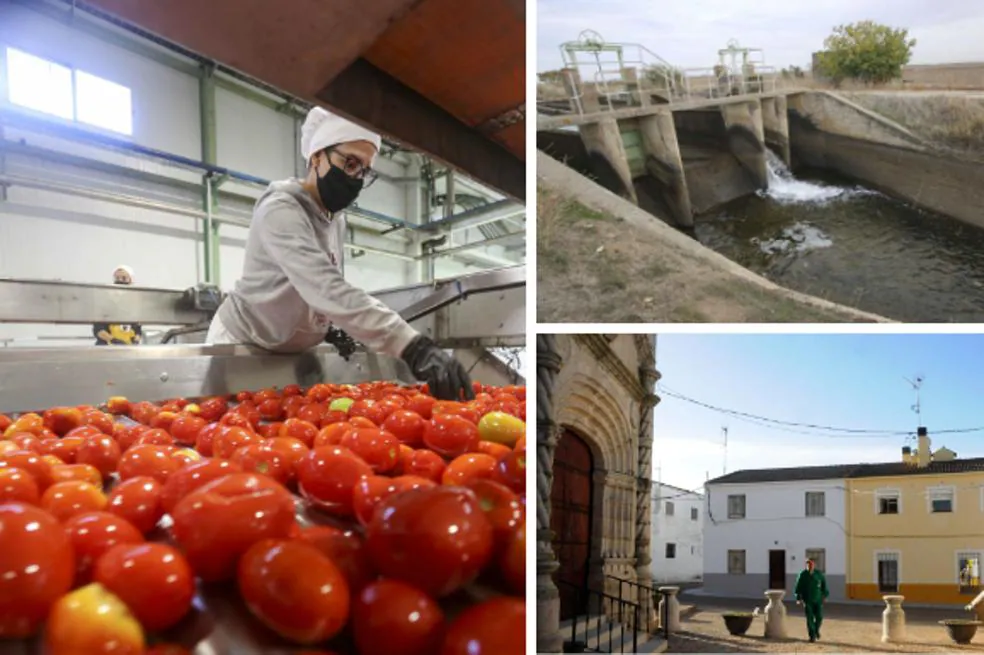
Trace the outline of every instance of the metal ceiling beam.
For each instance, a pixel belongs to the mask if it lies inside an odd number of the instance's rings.
[[[369,125],[395,139],[414,146],[436,161],[460,170],[520,202],[525,202],[525,163],[475,129],[459,121],[446,111],[364,59],[359,59],[344,70],[325,87],[314,95],[340,114]]]
[[[525,215],[526,211],[525,207],[509,200],[501,200],[492,203],[468,210],[445,219],[436,220],[421,226],[421,231],[438,232],[444,229],[452,228],[459,230],[472,228],[489,223],[514,217]]]

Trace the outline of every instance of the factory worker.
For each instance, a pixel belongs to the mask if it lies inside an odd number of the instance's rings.
[[[431,394],[444,399],[473,398],[471,383],[464,367],[427,337],[418,333],[393,310],[343,278],[342,267],[346,228],[343,212],[376,177],[372,164],[380,149],[381,136],[318,107],[310,111],[301,129],[301,153],[309,168],[305,178],[273,182],[255,204],[246,245],[242,276],[216,313],[206,338],[208,344],[248,343],[275,352],[300,352],[322,343],[331,329],[346,333],[373,351],[404,359],[417,379],[428,383]]]
[[[139,345],[142,338],[142,327],[138,324],[120,324],[98,323],[93,326],[93,335],[96,339],[95,345]],[[116,268],[113,273],[113,283],[119,285],[131,285],[133,281],[133,271],[129,266],[121,265]]]

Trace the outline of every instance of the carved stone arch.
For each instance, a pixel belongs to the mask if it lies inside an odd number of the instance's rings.
[[[631,429],[631,424],[616,397],[600,384],[598,380],[581,373],[575,373],[558,392],[556,404],[558,408],[557,422],[561,425],[572,427],[590,440],[595,442],[602,457],[597,466],[605,470],[624,471],[627,463],[624,444]]]

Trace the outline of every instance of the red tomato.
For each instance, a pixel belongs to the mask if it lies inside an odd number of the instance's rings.
[[[80,464],[86,464],[95,468],[104,479],[117,469],[122,454],[119,444],[109,435],[101,435],[87,439],[77,451],[75,461]]]
[[[422,394],[417,394],[409,398],[406,408],[418,414],[425,420],[430,420],[432,417],[433,406],[437,402],[435,398]]]
[[[469,607],[454,619],[447,628],[443,646],[438,655],[523,655],[526,651],[526,611],[525,600],[505,596],[493,598]]]
[[[507,584],[515,594],[525,595],[526,564],[526,524],[524,520],[521,524],[511,535],[499,559],[500,568]]]
[[[78,481],[87,482],[100,489],[102,489],[104,485],[103,477],[95,467],[85,464],[62,464],[52,467],[52,474],[55,482]]]
[[[157,631],[167,629],[175,624],[189,612],[195,591],[195,584],[192,570],[182,554],[172,546],[158,543],[118,544],[109,549],[97,560],[93,573],[93,579],[119,597],[148,631]]]
[[[301,529],[297,538],[312,545],[329,558],[339,569],[346,578],[350,591],[354,594],[377,577],[365,549],[364,539],[358,532],[325,525],[317,525]]]
[[[467,485],[475,494],[481,507],[493,528],[496,549],[500,551],[505,548],[509,540],[519,525],[525,521],[525,507],[516,493],[503,485],[488,479],[477,479],[471,481]]]
[[[445,461],[438,455],[432,451],[421,449],[414,451],[408,455],[404,454],[403,462],[403,475],[414,475],[432,480],[437,483],[441,482],[446,465]]]
[[[218,422],[214,422],[208,424],[199,431],[196,440],[195,448],[205,457],[212,457],[214,449],[214,440],[224,425]]]
[[[358,428],[362,428],[373,429],[379,427],[369,419],[365,417],[361,416],[351,416],[348,421],[353,427]]]
[[[207,582],[225,580],[234,576],[237,559],[254,543],[263,539],[287,537],[296,523],[293,497],[286,489],[268,477],[250,473],[236,473],[215,480],[197,489],[179,502],[172,513],[173,524],[172,533],[197,575]]]
[[[452,401],[437,401],[432,408],[432,420],[440,416],[458,416],[465,419],[471,423],[477,425],[481,417],[478,411],[464,403]]]
[[[415,412],[407,410],[398,409],[389,415],[382,425],[383,429],[394,435],[403,443],[413,447],[420,447],[423,443],[423,434],[426,423],[425,419]]]
[[[37,436],[44,427],[43,420],[41,416],[35,413],[27,413],[21,415],[8,426],[3,433],[5,437],[17,432],[29,432]]]
[[[266,440],[261,444],[263,448],[274,450],[285,457],[289,465],[292,478],[296,476],[296,472],[297,466],[300,461],[311,449],[298,439],[287,437],[277,437]]]
[[[348,411],[349,418],[363,417],[372,422],[376,426],[380,426],[384,422],[391,410],[388,406],[383,406],[375,401],[367,399],[361,399],[353,402]]]
[[[272,421],[281,421],[284,417],[284,411],[281,400],[274,398],[264,400],[257,405],[257,410],[263,420]]]
[[[355,598],[352,609],[353,635],[360,653],[370,654],[399,653],[403,655],[431,655],[438,652],[443,637],[444,623],[443,613],[437,603],[421,590],[400,581],[383,579],[369,584]]]
[[[120,447],[122,452],[126,452],[137,440],[143,434],[151,429],[144,425],[137,425],[130,428],[126,428],[122,431],[114,431],[114,437]]]
[[[32,505],[38,505],[40,501],[40,494],[37,484],[32,476],[24,470],[12,467],[0,468],[0,504],[11,502],[20,502]]]
[[[57,407],[46,410],[42,415],[43,425],[57,435],[62,436],[83,424],[83,416],[81,411],[76,408],[70,407]]]
[[[497,461],[489,455],[478,453],[467,453],[456,458],[449,463],[442,474],[442,485],[464,486],[472,480],[492,477],[497,465]]]
[[[7,430],[14,421],[8,416],[4,414],[0,414],[0,434]]]
[[[300,493],[307,499],[326,511],[339,516],[348,517],[353,515],[352,496],[354,487],[360,479],[373,475],[371,467],[348,449],[340,446],[328,446],[314,449],[298,463],[297,472]]]
[[[436,486],[434,482],[424,478],[413,476],[402,476],[391,478],[380,476],[370,476],[359,481],[353,491],[353,507],[356,517],[362,525],[366,525],[370,522],[377,506],[386,498],[394,494],[413,489]]]
[[[318,429],[314,423],[309,422],[299,419],[287,419],[281,428],[279,436],[296,438],[309,447],[312,447],[318,434]]]
[[[260,442],[238,448],[232,455],[231,460],[240,466],[243,471],[266,475],[283,485],[288,484],[293,476],[293,468],[290,460],[278,451],[267,448]]]
[[[109,493],[107,511],[128,521],[142,533],[146,534],[153,530],[163,515],[162,496],[163,488],[160,482],[150,476],[137,476],[121,482]]]
[[[493,457],[497,461],[514,450],[500,443],[488,441],[479,441],[476,451]]]
[[[229,459],[235,451],[241,447],[252,444],[262,442],[262,437],[251,431],[238,426],[228,426],[220,431],[216,437],[213,446],[214,456],[223,459]]]
[[[161,411],[152,418],[149,424],[151,428],[164,430],[169,433],[174,421],[178,416],[178,411]]]
[[[283,637],[298,644],[309,645],[330,639],[339,633],[347,622],[350,607],[349,592],[345,578],[335,565],[313,546],[297,541],[267,539],[254,544],[245,552],[240,562],[237,576],[240,592],[251,612],[264,624]]]
[[[262,424],[258,426],[256,432],[261,436],[267,439],[274,438],[278,436],[283,423],[284,422],[275,422]]]
[[[302,394],[302,390],[300,386],[296,384],[287,384],[283,389],[283,396],[288,397],[292,396],[295,397],[300,397]]]
[[[44,492],[40,500],[40,506],[51,514],[57,519],[63,522],[75,515],[92,511],[98,511],[104,509],[107,504],[107,498],[100,488],[87,482],[77,481],[68,481],[54,483]]]
[[[183,445],[194,445],[197,440],[198,433],[207,425],[207,421],[202,417],[189,414],[179,414],[172,423],[170,428],[170,432],[175,441]]]
[[[507,486],[518,493],[525,493],[526,487],[526,457],[525,452],[511,452],[496,463],[493,479]]]
[[[76,584],[87,584],[91,579],[91,569],[95,562],[110,548],[118,544],[132,544],[144,542],[143,534],[134,526],[125,519],[105,511],[95,511],[75,515],[63,523],[73,547],[77,567]]]
[[[319,423],[320,428],[324,428],[335,423],[346,422],[348,419],[348,413],[341,410],[326,410],[324,413]]]
[[[520,437],[516,444],[514,448],[515,452],[521,452],[525,453],[526,449],[526,439],[525,435]]]
[[[84,425],[89,425],[96,428],[107,435],[112,435],[114,431],[114,422],[112,416],[96,409],[92,409],[82,413]]]
[[[140,476],[147,476],[152,477],[163,484],[169,476],[180,468],[180,464],[170,456],[173,451],[172,447],[153,445],[136,445],[123,454],[119,463],[118,472],[122,480]]]
[[[247,391],[239,391],[235,397],[237,402],[241,403],[249,401],[252,397],[251,393]]]
[[[41,440],[41,444],[40,453],[54,455],[66,463],[75,463],[78,451],[85,442],[85,438],[80,437],[67,436],[62,438],[53,438]]]
[[[379,505],[367,529],[367,549],[375,568],[384,576],[406,581],[435,597],[446,596],[474,580],[493,555],[493,529],[472,492],[464,488],[436,486],[430,488],[416,489],[391,496]]]
[[[22,450],[42,454],[42,449],[41,440],[33,434],[28,432],[19,432],[9,436],[9,441],[18,447],[13,450]]]
[[[165,513],[172,514],[176,506],[182,499],[197,489],[215,480],[233,473],[242,473],[241,465],[226,460],[212,459],[205,459],[188,465],[173,473],[163,485],[160,495],[160,503]]]
[[[161,409],[148,402],[142,401],[132,405],[130,415],[132,419],[144,425],[148,425],[153,418]]]
[[[480,439],[476,424],[460,416],[445,414],[443,415],[435,415],[425,428],[423,439],[426,446],[443,456],[452,458],[475,450]]]
[[[294,417],[298,420],[304,421],[313,425],[319,425],[325,414],[327,407],[321,403],[312,403],[298,408]]]
[[[139,435],[131,448],[144,445],[163,446],[171,446],[176,443],[173,436],[163,429],[157,428],[153,428],[143,432]]]
[[[251,431],[253,430],[253,426],[249,419],[245,415],[231,410],[220,419],[219,423],[225,426],[237,426]]]
[[[342,437],[339,445],[349,449],[372,467],[375,472],[384,473],[393,470],[399,461],[400,453],[398,440],[392,434],[377,428],[372,429],[357,429],[349,431]]]
[[[22,503],[11,502],[0,504],[0,639],[23,639],[33,635],[47,616],[52,605],[71,588],[75,573],[75,558],[70,541],[63,528],[53,516],[37,507]]]
[[[330,424],[322,428],[318,433],[314,441],[314,447],[318,447],[339,445],[347,432],[357,429],[353,424],[347,421],[343,421]]]
[[[198,415],[207,422],[213,422],[217,421],[224,415],[228,408],[228,402],[223,398],[216,397],[207,399],[199,403],[200,410]]]

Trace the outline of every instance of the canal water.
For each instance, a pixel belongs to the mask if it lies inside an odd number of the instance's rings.
[[[984,230],[951,218],[923,210],[826,172],[804,171],[794,177],[778,157],[769,151],[769,188],[696,218],[695,236],[701,243],[783,286],[905,322],[984,322]]]

